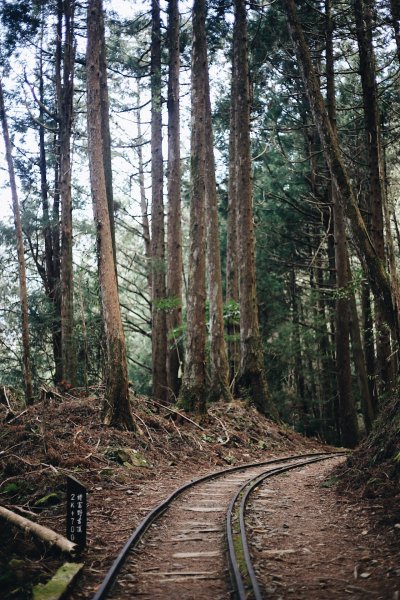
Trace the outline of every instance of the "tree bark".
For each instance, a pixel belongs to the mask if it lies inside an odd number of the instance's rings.
[[[105,43],[101,36],[100,18],[103,9],[101,0],[90,0],[88,6],[88,34],[86,64],[87,72],[87,95],[88,141],[90,176],[94,217],[97,230],[99,256],[98,260],[102,307],[102,314],[107,353],[106,366],[106,387],[103,408],[103,422],[107,425],[128,429],[135,429],[129,401],[128,376],[125,340],[121,317],[112,244],[111,230],[108,209],[102,138],[101,97],[101,69],[100,65],[101,45]]]
[[[77,545],[58,533],[44,526],[38,524],[7,509],[7,508],[0,506],[0,517],[13,525],[18,527],[24,531],[37,537],[41,540],[49,545],[50,547],[55,546],[60,550],[69,554],[74,554],[77,549]]]
[[[370,0],[354,0],[354,10],[359,53],[360,72],[363,95],[363,104],[367,154],[369,166],[369,201],[368,205],[371,215],[371,237],[381,262],[385,262],[384,217],[384,209],[386,201],[384,178],[384,173],[380,126],[380,118],[378,100],[378,93],[375,72],[375,58],[372,40],[372,8]],[[377,354],[381,380],[383,389],[389,389],[394,382],[395,375],[392,357],[390,334],[385,324],[385,317],[378,305],[376,315],[377,339]],[[394,291],[398,288],[396,272],[390,272],[393,302],[395,309],[397,297]],[[396,331],[391,333],[396,335]]]
[[[390,0],[391,11],[392,23],[394,31],[397,51],[398,62],[400,63],[400,4],[399,0]]]
[[[350,278],[345,219],[343,207],[339,200],[338,191],[332,182],[329,192],[333,207],[336,275],[337,294],[335,310],[336,373],[339,394],[341,442],[345,447],[356,447],[359,438],[358,423],[352,389],[352,384],[350,350],[350,305],[349,296],[354,293],[348,290]],[[333,31],[331,1],[326,0],[325,6],[326,10],[326,43],[327,99],[328,114],[333,133],[336,137],[336,110],[334,64],[333,43]]]
[[[214,151],[214,141],[212,123],[208,63],[206,59],[205,74],[204,102],[205,110],[205,209],[207,217],[206,230],[207,261],[208,267],[209,310],[210,320],[210,380],[208,397],[210,401],[222,400],[229,402],[233,400],[229,385],[228,377],[229,373],[227,352],[225,340],[221,265],[219,235],[218,203],[216,183]]]
[[[237,215],[238,209],[236,159],[236,109],[237,95],[236,86],[237,80],[234,56],[235,52],[236,35],[233,41],[232,54],[231,96],[230,113],[229,146],[229,173],[228,196],[227,235],[226,264],[226,302],[228,309],[227,329],[228,337],[228,352],[230,379],[234,392],[236,388],[236,379],[240,365],[240,329],[239,320],[236,309],[239,305],[239,289],[237,235],[238,220]]]
[[[149,296],[151,299],[152,287],[151,262],[151,241],[150,228],[148,214],[148,203],[146,197],[145,181],[142,146],[143,142],[141,124],[141,119],[140,108],[139,107],[136,112],[138,140],[137,150],[138,160],[138,174],[140,194],[140,202],[142,222],[142,232],[144,243],[144,248],[146,263],[146,268],[145,268],[147,280]],[[138,88],[138,107],[140,106],[140,96],[139,85]]]
[[[205,365],[206,361],[205,346],[206,336],[205,309],[206,296],[205,273],[205,115],[204,99],[205,79],[206,48],[205,27],[205,0],[194,0],[192,16],[192,84],[191,107],[191,169],[190,238],[187,310],[186,355],[184,374],[180,391],[179,402],[186,409],[201,414],[206,412],[206,376]]]
[[[182,272],[183,268],[182,249],[181,202],[180,134],[180,103],[179,99],[180,87],[179,15],[178,0],[169,0],[168,5],[169,22],[168,27],[169,62],[168,91],[168,202],[167,273],[167,294],[169,305],[167,316],[168,344],[167,357],[167,366],[168,386],[170,391],[177,398],[181,383],[181,374],[183,359],[183,350],[179,331],[182,326]]]
[[[370,288],[368,282],[363,282],[361,298],[363,326],[363,341],[369,390],[372,404],[374,418],[376,418],[378,411],[378,395],[376,382],[375,365],[375,344],[372,307],[371,303]]]
[[[18,259],[19,279],[19,292],[21,307],[22,358],[25,389],[25,396],[27,405],[32,404],[33,400],[33,392],[29,334],[28,301],[24,250],[23,235],[19,202],[12,153],[12,147],[9,133],[7,115],[6,115],[2,82],[0,81],[0,119],[2,123],[3,133],[8,170],[12,201]]]
[[[158,0],[152,0],[152,30],[151,53],[151,157],[152,200],[151,243],[152,267],[152,393],[157,400],[168,401],[167,360],[167,333],[165,304],[166,300],[164,218],[163,191],[162,123],[161,74],[161,33],[160,8]]]
[[[271,417],[277,417],[277,412],[272,402],[265,377],[263,352],[259,329],[256,290],[255,246],[253,220],[252,191],[252,173],[250,139],[250,98],[248,64],[246,7],[244,0],[235,0],[234,5],[235,14],[234,33],[236,38],[234,59],[237,84],[236,115],[236,172],[237,176],[236,187],[237,197],[241,199],[238,208],[238,239],[239,278],[241,363],[238,384],[244,394],[249,396],[259,411]]]
[[[306,400],[306,394],[302,352],[302,347],[300,331],[299,291],[296,280],[296,274],[294,266],[293,264],[290,269],[290,292],[292,312],[293,335],[294,355],[294,373],[296,385],[296,408],[300,408],[301,415],[301,419],[307,431],[307,415],[309,411]]]
[[[47,161],[45,141],[45,128],[43,124],[45,119],[44,105],[45,105],[44,89],[43,66],[43,35],[42,35],[39,61],[40,69],[39,94],[40,103],[39,110],[39,162],[41,185],[41,192],[43,223],[43,234],[45,249],[45,278],[44,282],[45,292],[51,304],[52,310],[52,344],[55,370],[54,371],[54,384],[59,383],[62,379],[61,333],[60,328],[61,316],[60,293],[59,289],[60,283],[59,272],[60,274],[59,255],[56,259],[54,241],[55,233],[58,240],[60,235],[58,218],[54,223],[53,215],[50,216],[48,181],[47,176]],[[56,60],[56,71],[58,68]]]
[[[107,70],[106,48],[105,44],[101,44],[100,53],[101,84],[100,88],[101,98],[101,113],[102,133],[103,153],[104,167],[106,186],[108,209],[110,221],[110,228],[111,232],[113,253],[116,273],[117,273],[117,260],[116,249],[115,226],[113,188],[112,161],[110,124],[108,83]],[[104,13],[101,13],[99,26],[101,31],[100,34],[103,40],[105,37]]]
[[[71,139],[73,115],[73,87],[75,52],[74,29],[74,14],[75,4],[74,0],[66,0],[62,5],[65,32],[64,37],[64,50],[62,79],[58,101],[60,160],[59,185],[61,204],[61,272],[60,286],[61,290],[61,340],[63,377],[67,382],[74,384],[76,376],[76,364],[74,342],[73,283],[73,243],[72,220],[71,166]]]

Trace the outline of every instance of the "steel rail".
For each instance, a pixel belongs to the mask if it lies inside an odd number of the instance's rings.
[[[219,470],[192,480],[177,488],[163,501],[147,514],[147,516],[142,520],[123,546],[106,575],[92,600],[103,600],[109,591],[124,563],[130,550],[132,550],[140,541],[148,529],[169,507],[176,498],[184,492],[197,484],[211,480],[236,471],[245,470],[256,467],[290,461],[306,457],[327,456],[332,456],[332,453],[307,453],[280,458],[272,459],[259,462],[247,463]]]
[[[293,469],[346,454],[346,452],[336,452],[338,453],[322,454],[323,453],[303,461],[270,470],[249,480],[243,484],[231,500],[227,513],[226,520],[226,533],[228,548],[228,557],[230,568],[232,581],[235,587],[238,600],[247,600],[250,587],[254,600],[263,600],[263,596],[260,589],[251,559],[247,538],[245,524],[245,514],[247,503],[252,492],[263,482],[267,479]],[[233,520],[235,508],[238,502],[240,497],[239,520],[239,532],[242,551],[249,581],[247,587],[240,569],[235,548],[233,526]],[[294,458],[302,458],[308,455],[302,455]]]

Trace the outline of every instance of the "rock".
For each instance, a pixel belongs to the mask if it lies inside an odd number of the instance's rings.
[[[41,498],[37,500],[34,504],[35,507],[39,508],[43,508],[51,506],[53,506],[60,503],[61,502],[61,498],[59,496],[56,492],[52,492]]]
[[[145,457],[141,453],[134,449],[127,447],[122,448],[110,448],[106,451],[105,455],[110,459],[124,466],[129,469],[131,469],[134,467],[151,468],[150,464]]]

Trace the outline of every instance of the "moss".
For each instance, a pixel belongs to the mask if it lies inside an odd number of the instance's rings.
[[[183,382],[181,388],[178,401],[178,407],[190,412],[201,415],[206,414],[206,391],[203,386],[195,385],[190,385],[186,382]]]
[[[83,567],[83,563],[64,563],[57,571],[53,578],[45,584],[38,584],[33,588],[32,593],[33,600],[59,600],[66,592],[68,588]]]
[[[60,497],[56,492],[52,492],[41,498],[37,500],[34,504],[35,507],[45,507],[52,506],[61,502],[61,498]]]

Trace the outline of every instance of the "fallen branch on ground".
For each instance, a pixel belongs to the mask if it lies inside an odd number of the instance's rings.
[[[163,408],[168,411],[173,412],[194,425],[198,428],[203,431],[205,431],[205,429],[197,423],[191,419],[180,412],[172,408],[173,407],[166,406],[160,403],[153,399],[149,400],[145,399],[146,404],[147,403],[152,403]]]
[[[26,518],[4,507],[0,506],[0,518],[4,519],[8,522],[37,537],[49,545],[58,547],[61,551],[69,554],[73,554],[76,552],[77,546],[66,538],[54,531],[46,527],[33,522]]]

